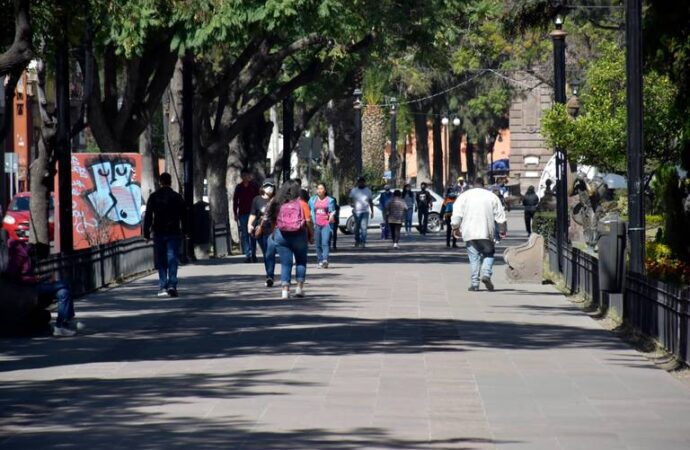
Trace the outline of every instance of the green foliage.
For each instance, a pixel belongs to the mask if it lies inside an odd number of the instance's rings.
[[[556,212],[537,212],[534,216],[532,226],[534,232],[543,236],[546,242],[550,236],[555,236],[556,226]]]
[[[655,177],[652,183],[652,189],[655,195],[654,200],[656,209],[661,212],[664,218],[664,228],[662,242],[670,247],[674,257],[684,258],[688,257],[688,245],[690,241],[687,236],[686,224],[686,220],[682,205],[684,198],[676,168],[670,164],[662,167],[656,172]]]
[[[602,45],[600,58],[590,64],[586,74],[586,79],[581,98],[583,109],[575,120],[570,118],[564,105],[556,105],[547,111],[542,121],[542,131],[549,144],[566,149],[571,159],[579,163],[596,166],[605,171],[626,172],[626,101],[624,52],[616,45],[610,42]],[[673,110],[673,100],[677,91],[668,78],[651,71],[644,78],[645,114],[645,153],[648,168],[652,169],[662,163],[678,159],[679,122]]]

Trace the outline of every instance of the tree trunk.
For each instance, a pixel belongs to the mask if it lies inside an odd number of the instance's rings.
[[[30,205],[30,242],[35,245],[37,253],[40,257],[45,257],[49,255],[50,251],[49,220],[49,211],[50,185],[53,179],[50,175],[49,159],[55,145],[55,130],[54,126],[44,126],[41,131],[42,136],[37,145],[38,153],[31,164],[30,169],[30,190],[32,194]]]
[[[478,139],[476,157],[476,177],[482,177],[485,183],[489,182],[488,181],[487,176],[487,145],[485,137],[482,136]]]
[[[227,224],[230,220],[228,191],[226,183],[228,165],[228,161],[224,149],[209,149],[208,154],[207,176],[209,200],[211,211],[211,219],[214,224]]]
[[[262,182],[267,174],[266,166],[267,150],[272,130],[272,123],[266,120],[264,116],[260,116],[255,120],[241,134],[242,153],[246,162],[245,166],[253,173],[258,182]]]
[[[157,189],[158,183],[158,159],[155,151],[153,151],[151,126],[149,125],[140,136],[139,141],[139,149],[142,159],[141,190],[144,203],[146,203],[151,193],[152,193]]]
[[[443,127],[441,121],[441,105],[439,101],[434,101],[432,109],[433,115],[432,123],[433,155],[433,170],[432,179],[434,190],[441,195],[443,195],[444,174],[443,153]]]
[[[469,134],[467,137],[466,158],[467,166],[466,171],[467,173],[468,183],[473,183],[476,176],[475,161],[474,155],[475,153],[474,148],[474,144],[471,142]]]
[[[163,113],[165,125],[164,128],[166,148],[165,164],[166,170],[172,177],[172,187],[175,191],[180,192],[184,176],[182,162],[183,147],[182,132],[182,64],[180,59],[175,66],[175,70],[167,91],[164,102]]]
[[[417,175],[417,187],[423,182],[427,182],[431,179],[428,142],[428,132],[427,115],[428,109],[418,103],[414,103],[410,105],[411,107],[415,128],[416,153]]]
[[[448,185],[451,185],[455,183],[461,172],[460,167],[461,162],[460,149],[461,145],[462,131],[460,127],[456,126],[452,127],[452,131],[450,135],[449,158],[449,174]]]
[[[340,177],[336,175],[339,173],[340,163],[335,151],[336,145],[336,135],[335,128],[331,120],[328,119],[332,117],[334,105],[333,99],[328,104],[328,109],[326,115],[328,121],[327,131],[328,129],[328,154],[326,159],[327,163],[327,168],[331,176],[332,182],[332,186],[330,186],[331,194],[339,203],[340,201]]]
[[[362,156],[364,173],[368,175],[369,183],[379,184],[382,179],[385,165],[385,152],[386,138],[385,117],[380,107],[375,105],[370,105],[363,109],[362,118]]]
[[[240,173],[244,165],[243,161],[242,148],[238,137],[234,139],[229,145],[229,151],[227,160],[225,184],[227,195],[227,202],[229,206],[229,216],[233,242],[239,242],[240,238],[237,223],[238,218],[234,214],[232,210],[232,201],[235,189],[241,180]]]

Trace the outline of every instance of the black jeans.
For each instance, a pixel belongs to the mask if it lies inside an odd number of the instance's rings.
[[[418,209],[418,221],[420,228],[420,234],[424,235],[427,234],[428,225],[428,221],[429,211],[427,210]]]
[[[452,243],[454,247],[457,245],[457,238],[452,234],[451,219],[450,217],[446,217],[444,221],[446,228],[446,244],[449,248],[451,241],[451,237],[452,239]]]
[[[390,223],[389,222],[388,227],[391,233],[392,239],[395,244],[399,243],[401,231],[402,224],[400,223]]]
[[[532,232],[532,222],[535,212],[527,211],[524,212],[525,227],[528,234],[529,236]]]

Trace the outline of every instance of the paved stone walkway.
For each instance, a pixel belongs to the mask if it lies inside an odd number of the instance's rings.
[[[549,285],[506,285],[502,266],[497,266],[495,293],[467,293],[468,268],[463,251],[447,250],[439,237],[407,241],[397,253],[373,238],[367,250],[353,252],[350,239],[344,238],[329,270],[309,268],[307,298],[287,302],[279,300],[279,290],[263,288],[262,265],[241,265],[237,257],[183,268],[180,299],[156,299],[153,277],[91,295],[77,304],[79,316],[88,323],[89,333],[77,338],[0,339],[0,449],[23,449],[335,449],[689,449],[690,389],[652,364],[571,305]]]

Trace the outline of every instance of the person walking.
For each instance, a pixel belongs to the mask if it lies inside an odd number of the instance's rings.
[[[317,266],[320,268],[328,268],[328,262],[332,230],[331,225],[335,222],[336,206],[334,198],[328,195],[326,187],[322,182],[317,185],[317,194],[313,196],[309,199],[309,205],[315,226],[315,241],[317,260]]]
[[[146,207],[144,222],[144,238],[149,241],[153,232],[155,259],[159,277],[159,286],[158,297],[178,297],[177,286],[178,257],[181,241],[187,230],[187,218],[185,202],[182,196],[171,188],[172,178],[170,174],[166,172],[160,175],[159,179],[161,187],[150,195]]]
[[[523,199],[522,203],[524,207],[524,216],[525,226],[528,236],[532,234],[532,221],[537,210],[540,200],[535,191],[534,186],[529,186],[525,195]]]
[[[357,186],[351,190],[349,195],[350,203],[353,209],[354,223],[355,247],[360,247],[364,248],[366,246],[368,225],[370,217],[374,215],[373,196],[372,191],[366,185],[366,181],[364,177],[359,177],[357,181]]]
[[[260,195],[256,196],[253,200],[248,223],[248,231],[250,235],[254,237],[262,252],[264,260],[264,266],[266,275],[265,286],[272,287],[274,282],[275,254],[275,244],[272,238],[272,228],[271,223],[266,213],[268,206],[274,197],[275,193],[275,185],[272,179],[265,179],[260,190]]]
[[[249,170],[244,169],[240,172],[242,181],[236,187],[233,196],[233,210],[235,219],[238,221],[238,227],[240,232],[241,248],[245,256],[245,263],[256,262],[256,239],[248,232],[249,219],[253,201],[256,196],[260,195],[259,189],[253,181],[253,176]]]
[[[442,212],[444,223],[446,227],[446,245],[449,249],[451,246],[451,239],[452,241],[452,247],[457,249],[457,238],[452,234],[451,220],[453,208],[453,205],[456,200],[458,195],[454,188],[447,188],[446,196],[443,203]]]
[[[335,205],[335,209],[334,218],[333,222],[330,224],[332,232],[331,237],[331,249],[333,252],[337,251],[337,237],[339,224],[340,212],[340,206],[337,199],[333,196],[331,196]]]
[[[300,185],[294,179],[283,184],[275,198],[268,206],[268,218],[274,226],[273,233],[277,252],[280,256],[281,266],[281,273],[282,299],[290,299],[290,287],[292,275],[293,259],[296,266],[296,277],[297,285],[295,293],[297,297],[304,297],[304,284],[306,277],[308,243],[313,241],[313,232],[307,219],[304,207],[300,198]]]
[[[382,212],[385,211],[386,206],[392,201],[393,197],[393,193],[389,184],[384,185],[384,190],[381,194],[379,198],[379,206]],[[385,240],[390,238],[390,231],[384,218],[381,224],[381,239]]]
[[[419,225],[420,227],[420,235],[426,235],[428,230],[428,222],[429,212],[431,208],[434,201],[432,196],[427,189],[427,184],[422,182],[421,186],[421,190],[417,193],[416,198]]]
[[[405,227],[406,235],[410,236],[412,229],[412,223],[414,208],[416,201],[415,196],[413,192],[410,184],[405,184],[403,188],[402,198],[406,205],[407,206],[404,223]]]
[[[499,236],[504,239],[506,232],[506,218],[504,209],[498,197],[484,188],[484,182],[482,178],[477,178],[473,187],[459,196],[455,202],[451,219],[451,225],[456,238],[464,238],[471,267],[471,283],[468,291],[478,291],[480,280],[489,291],[494,291],[494,286],[491,278],[495,252],[494,235],[495,226],[499,226]]]
[[[402,192],[399,190],[395,190],[391,201],[387,203],[384,213],[385,219],[390,230],[393,242],[393,248],[398,250],[402,225],[406,217],[407,205],[402,198]]]

